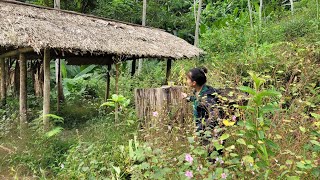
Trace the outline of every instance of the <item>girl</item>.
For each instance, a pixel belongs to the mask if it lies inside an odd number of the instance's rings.
[[[216,99],[217,90],[210,86],[206,84],[207,80],[206,74],[208,70],[205,68],[192,68],[187,74],[187,85],[194,89],[193,95],[187,98],[187,94],[183,93],[182,96],[188,100],[188,101],[193,103],[193,112],[196,128],[197,135],[202,139],[202,144],[207,146],[210,142],[210,138],[212,138],[212,133],[215,127],[219,125],[218,120],[218,113],[215,112],[214,107],[217,103],[217,97]]]

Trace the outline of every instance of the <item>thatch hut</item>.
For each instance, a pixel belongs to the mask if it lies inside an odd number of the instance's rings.
[[[26,120],[26,61],[37,58],[42,58],[44,63],[44,114],[48,114],[50,105],[50,59],[57,58],[64,58],[70,64],[76,65],[91,64],[110,65],[120,61],[141,58],[159,58],[168,60],[168,65],[167,72],[169,73],[172,59],[192,58],[200,55],[202,51],[179,38],[162,30],[113,20],[74,12],[32,5],[15,1],[4,0],[0,0],[0,52],[1,74],[1,99],[5,99],[5,74],[4,69],[5,59],[9,57],[19,57],[20,65],[20,117],[22,127]]]

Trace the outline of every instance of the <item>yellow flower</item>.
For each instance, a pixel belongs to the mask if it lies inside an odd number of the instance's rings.
[[[233,126],[235,123],[236,122],[225,120],[223,120],[223,124],[226,126]]]

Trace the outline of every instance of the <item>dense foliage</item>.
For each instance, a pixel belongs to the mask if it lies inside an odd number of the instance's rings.
[[[206,56],[192,61],[183,60],[174,62],[171,79],[177,85],[185,85],[185,74],[191,67],[205,66],[210,70],[208,74],[208,84],[218,88],[228,87],[237,88],[248,95],[249,103],[245,106],[236,106],[238,111],[231,112],[230,117],[234,116],[240,121],[236,124],[231,123],[231,119],[224,119],[225,127],[218,130],[225,133],[217,140],[212,140],[212,146],[224,152],[222,156],[215,152],[208,157],[207,148],[200,145],[194,133],[194,126],[192,118],[183,123],[177,123],[169,117],[156,114],[152,117],[160,123],[149,129],[141,129],[141,123],[135,115],[133,89],[138,87],[143,88],[161,86],[165,80],[165,62],[156,60],[145,61],[142,73],[131,77],[128,71],[129,64],[123,63],[120,68],[122,72],[119,81],[119,91],[121,95],[114,95],[109,101],[104,103],[105,77],[108,68],[97,66],[83,66],[79,67],[62,65],[63,82],[66,100],[57,116],[51,115],[53,130],[45,134],[41,130],[41,124],[38,118],[41,102],[37,97],[29,95],[34,101],[29,102],[30,114],[30,130],[29,139],[17,137],[18,103],[13,97],[9,99],[5,109],[0,110],[0,144],[13,150],[10,154],[0,150],[0,171],[0,175],[20,177],[31,176],[46,179],[199,179],[317,179],[320,175],[319,163],[320,142],[320,87],[319,12],[317,0],[307,0],[295,1],[293,14],[290,10],[290,1],[272,0],[264,2],[261,22],[259,18],[260,0],[250,0],[252,7],[252,25],[247,0],[204,0],[200,29],[200,47],[206,51]],[[162,28],[192,43],[194,39],[195,10],[197,6],[192,0],[148,0],[147,25]],[[97,0],[91,1],[83,0],[61,1],[61,8],[135,23],[141,23],[142,0]],[[26,2],[49,6],[53,6],[53,0],[30,0]],[[115,122],[115,105],[120,106],[119,120]],[[111,89],[115,89],[115,82],[112,78]],[[111,75],[115,75],[115,69],[111,69]],[[55,93],[51,99],[57,98]],[[223,139],[226,143],[220,144]]]

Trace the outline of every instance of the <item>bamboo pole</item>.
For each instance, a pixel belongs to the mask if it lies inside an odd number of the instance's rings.
[[[1,101],[0,105],[3,106],[6,104],[6,77],[5,73],[6,75],[5,66],[5,60],[4,58],[0,58],[0,63],[1,79],[1,88],[0,86],[1,92],[0,91],[1,95]]]
[[[44,130],[45,132],[49,130],[49,119],[46,115],[50,113],[50,53],[49,49],[46,48],[44,51],[44,86],[43,91],[44,89],[43,96],[43,120]]]
[[[27,65],[25,56],[22,52],[19,56],[20,74],[20,95],[19,99],[20,111],[20,132],[21,136],[25,135],[25,132],[27,128],[28,124],[27,123]]]

